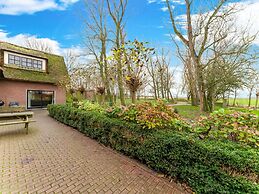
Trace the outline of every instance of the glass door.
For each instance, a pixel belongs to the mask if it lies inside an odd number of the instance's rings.
[[[46,108],[48,104],[53,104],[54,102],[54,91],[50,91],[34,90],[28,90],[27,93],[27,107],[28,109],[35,108]]]

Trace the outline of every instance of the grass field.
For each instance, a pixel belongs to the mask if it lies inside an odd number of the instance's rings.
[[[138,104],[142,103],[147,102],[155,103],[157,101],[154,99],[138,99],[136,103]],[[132,104],[132,100],[129,98],[127,98],[125,99],[126,105],[128,105]],[[116,101],[116,105],[120,105],[120,101],[118,98]],[[168,103],[170,103],[169,101]]]
[[[236,100],[236,104],[234,105],[239,106],[248,106],[249,99],[247,98],[237,98]],[[155,102],[155,99],[141,99],[137,100],[137,103],[148,102],[153,102],[151,103]],[[251,100],[251,105],[253,108],[256,104],[256,100],[257,99],[253,98]],[[131,104],[131,100],[130,98],[126,98],[125,100],[127,105]],[[232,98],[230,98],[229,103],[230,106],[233,106],[234,99]],[[182,98],[177,101],[181,102],[188,102],[187,99]],[[120,104],[120,100],[118,99],[117,98],[117,103],[115,104],[119,105]],[[220,103],[222,103],[222,100],[219,100],[221,101],[217,101]]]
[[[200,116],[205,115],[203,116],[210,114],[208,113],[202,113],[199,108],[198,106],[184,105],[178,105],[174,107],[177,109],[179,115],[183,117],[184,118],[193,120],[198,118]],[[245,108],[241,108],[231,107],[229,108],[225,108],[227,109],[239,111],[245,112],[249,111],[249,110]],[[259,116],[259,109],[255,110],[250,110],[251,113]],[[218,110],[223,107],[217,106],[215,106],[215,110]]]
[[[236,106],[248,106],[249,99],[247,98],[237,98],[236,101]],[[251,106],[255,106],[256,102],[256,99],[251,99]],[[234,101],[234,99],[230,99],[229,101],[229,105],[232,106]]]

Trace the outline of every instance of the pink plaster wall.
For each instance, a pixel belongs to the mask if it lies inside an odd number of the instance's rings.
[[[27,103],[27,90],[41,90],[54,91],[55,95],[54,97],[55,99],[55,103],[57,104],[61,104],[65,103],[66,99],[66,97],[65,90],[57,86],[51,84],[37,83],[28,82],[16,81],[4,80],[0,80],[0,100],[3,100],[7,106],[10,102],[16,101],[19,102],[20,106],[22,106],[26,107]]]

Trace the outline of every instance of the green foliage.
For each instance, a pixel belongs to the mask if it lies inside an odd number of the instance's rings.
[[[127,122],[117,118],[108,118],[105,114],[95,111],[86,111],[75,108],[71,106],[63,105],[48,105],[49,115],[61,122],[71,126],[104,144],[124,153],[140,160],[155,170],[176,178],[189,184],[196,193],[253,193],[257,194],[259,191],[259,186],[254,182],[258,183],[259,165],[259,155],[258,150],[247,146],[242,146],[233,142],[227,141],[219,141],[208,139],[201,140],[195,135],[191,135],[190,133],[180,132],[173,130],[143,130],[139,125],[132,122]],[[117,115],[118,110],[114,110],[114,115]]]
[[[247,98],[237,98],[236,100],[236,104],[234,105],[239,106],[248,106],[249,102],[249,99]],[[257,99],[253,98],[251,100],[251,106],[255,106],[256,104],[256,100]],[[232,98],[229,99],[229,104],[232,105],[233,105],[234,99]],[[252,97],[255,97],[254,93]]]
[[[72,94],[71,93],[67,93],[66,96],[66,103],[71,104],[72,104],[74,100],[72,99],[74,98]]]
[[[227,109],[234,111],[238,111],[246,113],[254,114],[258,116],[259,116],[259,109],[253,109],[245,108],[235,107],[231,107]]]
[[[206,137],[218,139],[227,139],[233,141],[238,142],[249,145],[255,147],[259,147],[259,117],[255,115],[248,112],[240,112],[221,109],[218,111],[213,112],[210,116],[206,117],[201,117],[198,123],[198,127],[196,130],[197,132],[202,134]]]
[[[82,102],[82,100],[77,103],[77,108],[81,110],[90,111],[98,112],[103,113],[104,113],[104,110],[102,106],[97,103],[93,103],[87,100],[83,100]]]
[[[168,106],[161,100],[154,104],[153,104],[149,102],[145,102],[140,104],[135,105],[131,105],[127,107],[120,107],[110,108],[106,111],[109,116],[121,118],[121,119],[139,124],[143,129],[159,129],[168,127],[173,126],[179,126],[179,122],[184,123],[183,121],[180,121],[180,117],[175,113],[171,107]]]
[[[258,152],[252,149],[244,148],[234,145],[229,142],[221,142],[208,140],[202,141],[189,135],[173,131],[167,132],[161,131],[157,131],[151,139],[145,140],[143,144],[138,150],[138,158],[149,166],[158,171],[168,174],[173,177],[177,177],[178,180],[186,181],[193,188],[196,193],[258,193],[258,185],[252,183],[246,180],[245,175],[249,176],[249,172],[257,172],[255,178],[258,182]],[[230,167],[231,170],[225,170],[225,167]],[[236,174],[240,174],[240,176],[233,176]]]

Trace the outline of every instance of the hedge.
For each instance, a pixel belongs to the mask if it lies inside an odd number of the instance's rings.
[[[103,114],[93,111],[89,112],[76,109],[67,105],[48,105],[49,115],[59,121],[76,129],[90,137],[127,155],[137,159],[144,163],[156,171],[161,172],[180,181],[186,182],[196,193],[252,193],[259,194],[258,180],[259,170],[259,154],[258,150],[247,147],[228,141],[200,140],[194,135],[188,133],[169,130],[158,131],[160,130],[147,131],[143,130],[137,124],[122,121],[114,118],[110,118]]]

